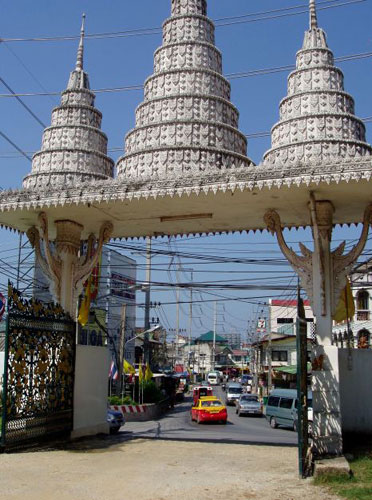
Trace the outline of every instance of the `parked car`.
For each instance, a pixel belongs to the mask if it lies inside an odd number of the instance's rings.
[[[109,424],[110,428],[110,432],[111,434],[115,434],[119,432],[120,427],[124,425],[125,421],[123,415],[120,411],[113,410],[109,408],[107,410],[107,421]]]
[[[259,400],[257,395],[253,394],[242,394],[236,404],[236,412],[238,416],[247,415],[253,415],[262,416],[262,406]]]
[[[297,408],[298,403],[297,396],[297,391],[294,389],[274,389],[269,396],[266,407],[266,418],[273,429],[279,426],[279,425],[292,428],[293,430],[297,430],[297,423],[298,419]],[[313,414],[312,407],[312,394],[310,390],[308,393],[308,411],[309,431],[310,433],[312,429]]]
[[[227,419],[227,410],[225,405],[217,397],[213,396],[206,396],[208,397],[203,397],[198,400],[197,404],[192,407],[191,412],[191,420],[200,423],[216,421],[226,425]]]
[[[241,384],[233,382],[227,385],[226,390],[226,404],[229,405],[234,405],[236,401],[240,398],[240,396],[243,392],[243,388],[242,388]]]

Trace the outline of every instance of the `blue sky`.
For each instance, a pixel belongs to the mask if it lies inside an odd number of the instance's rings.
[[[147,28],[159,28],[170,13],[170,0],[107,1],[91,0],[67,0],[60,2],[45,0],[18,0],[14,2],[1,2],[1,35],[3,39],[79,35],[82,11],[86,13],[86,34],[106,33]],[[265,15],[278,18],[233,24],[233,20],[216,21],[220,25],[216,30],[216,43],[223,55],[224,74],[228,74],[290,65],[294,64],[296,51],[301,48],[304,32],[308,25],[308,13],[284,16],[284,11]],[[1,76],[14,91],[22,93],[59,92],[65,89],[70,71],[74,68],[78,40],[59,40],[44,42],[12,42],[0,43]],[[84,65],[94,89],[141,85],[153,70],[153,53],[161,43],[161,33],[97,39],[86,39]],[[247,134],[267,132],[278,119],[278,104],[286,94],[287,71],[231,80],[233,102],[240,110],[240,129]],[[336,57],[372,52],[372,1],[366,0],[335,8],[319,10],[324,6],[346,3],[351,0],[318,1],[318,24],[328,33],[328,43]],[[97,93],[96,105],[103,114],[102,130],[109,136],[109,149],[123,148],[123,136],[134,126],[134,109],[144,99],[141,91]],[[1,130],[23,150],[30,153],[39,150],[43,128],[22,107],[15,99],[2,97],[0,101]],[[357,115],[363,118],[371,116],[372,60],[368,57],[338,64],[345,74],[345,90],[355,97]],[[215,20],[306,5],[307,0],[208,0],[208,15]],[[193,248],[204,253],[206,244],[222,253],[245,250],[244,243],[262,257],[267,248],[279,252],[272,237],[267,235],[227,236],[216,239],[206,238],[202,248],[199,240],[181,244],[180,248]],[[13,153],[13,148],[0,137],[1,187],[21,187],[22,178],[31,170],[27,159]],[[23,97],[25,102],[44,124],[49,125],[52,108],[59,104],[59,96]],[[270,146],[270,138],[248,140],[248,156],[258,164],[263,154]],[[231,313],[239,318],[235,325],[240,327],[253,313],[249,305],[225,303]],[[2,230],[2,248],[14,248],[17,238]],[[336,231],[335,238],[354,238],[357,234],[354,229]],[[295,242],[300,238],[309,239],[308,235],[291,232],[289,239]],[[175,307],[168,306],[166,310],[170,323],[174,323]],[[367,140],[371,143],[371,125],[367,123]],[[200,273],[198,281],[210,279],[210,275]],[[301,7],[286,12],[294,14],[305,9]],[[258,15],[239,19],[243,21],[257,19]],[[181,327],[187,326],[187,318],[181,318]],[[0,94],[8,94],[8,90],[2,85]],[[115,160],[121,152],[111,152]],[[204,324],[212,327],[210,320],[205,319]],[[166,273],[160,280],[164,281],[168,278]],[[164,300],[156,296],[153,300]]]

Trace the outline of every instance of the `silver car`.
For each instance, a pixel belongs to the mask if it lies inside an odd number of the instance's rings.
[[[257,395],[253,394],[242,394],[236,404],[236,412],[239,416],[246,415],[251,415],[262,416],[262,407]]]

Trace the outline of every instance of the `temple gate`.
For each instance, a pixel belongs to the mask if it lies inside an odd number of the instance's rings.
[[[276,233],[281,250],[300,277],[316,316],[318,345],[313,354],[319,368],[313,375],[314,409],[314,448],[318,454],[342,454],[342,420],[340,397],[341,366],[338,348],[332,345],[332,316],[349,272],[363,250],[372,221],[371,210],[372,147],[366,142],[364,123],[354,114],[354,100],[344,89],[343,73],[336,66],[324,32],[318,25],[315,0],[309,0],[310,21],[301,50],[297,52],[296,69],[288,76],[288,95],[280,102],[280,121],[272,128],[271,147],[257,167],[246,155],[246,138],[238,129],[238,111],[230,101],[230,85],[222,73],[222,55],[215,45],[214,23],[207,17],[207,0],[171,0],[171,16],[163,23],[163,42],[154,55],[154,73],[144,83],[144,101],[136,109],[136,126],[126,137],[125,155],[118,160],[115,180],[113,162],[107,155],[107,136],[100,130],[101,114],[94,106],[94,94],[90,91],[88,76],[83,68],[83,25],[75,70],[71,72],[67,89],[63,92],[61,105],[53,110],[51,127],[45,128],[41,150],[33,156],[32,171],[24,178],[22,190],[0,192],[0,225],[27,233],[56,299],[75,318],[77,298],[83,283],[96,263],[103,244],[110,238],[133,238],[264,230]],[[362,223],[363,227],[359,241],[348,254],[344,254],[345,244],[331,251],[332,229],[336,224]],[[288,246],[283,235],[283,228],[312,227],[315,250],[301,246],[301,255],[296,255]],[[100,420],[90,426],[93,433],[104,423],[105,401],[97,410]],[[87,359],[77,353],[76,368],[85,371]],[[80,252],[87,240],[85,256]]]

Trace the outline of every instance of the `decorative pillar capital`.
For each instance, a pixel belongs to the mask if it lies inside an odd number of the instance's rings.
[[[314,253],[306,248],[303,244],[299,244],[302,256],[297,255],[286,243],[282,231],[281,219],[278,213],[271,209],[266,212],[264,219],[268,229],[272,234],[276,234],[278,242],[283,254],[300,277],[302,286],[305,289],[313,310],[317,318],[317,325],[322,325],[320,335],[324,339],[331,334],[333,315],[346,282],[346,278],[364,248],[368,235],[369,227],[372,223],[372,204],[368,205],[364,212],[362,233],[357,244],[351,250],[348,254],[344,254],[345,242],[341,243],[335,250],[331,252],[331,241],[333,222],[334,206],[330,201],[324,200],[316,201],[312,192],[309,205],[312,224],[312,229],[314,240]]]
[[[314,198],[314,203],[310,202],[310,211],[316,212],[312,214],[313,226],[316,223],[321,237],[331,239],[333,226],[333,215],[335,210],[333,205],[331,201],[325,200],[315,200]],[[316,220],[314,217],[315,214]]]
[[[50,290],[54,297],[55,301],[61,304],[65,311],[69,312],[71,316],[75,317],[77,301],[78,296],[81,291],[83,283],[87,278],[98,261],[103,246],[111,237],[113,230],[113,224],[107,221],[101,225],[98,238],[91,233],[83,255],[81,235],[84,228],[81,224],[71,220],[55,220],[56,234],[55,245],[51,244],[49,237],[49,226],[48,215],[43,211],[38,216],[41,232],[35,227],[30,228],[27,233],[31,244],[35,250],[35,254],[40,266],[50,282]],[[41,240],[45,251],[41,251],[40,244]]]
[[[55,223],[57,235],[56,238],[56,250],[58,254],[65,252],[71,254],[77,258],[80,250],[81,242],[81,235],[83,228],[83,226],[73,221],[69,220],[56,220]]]

